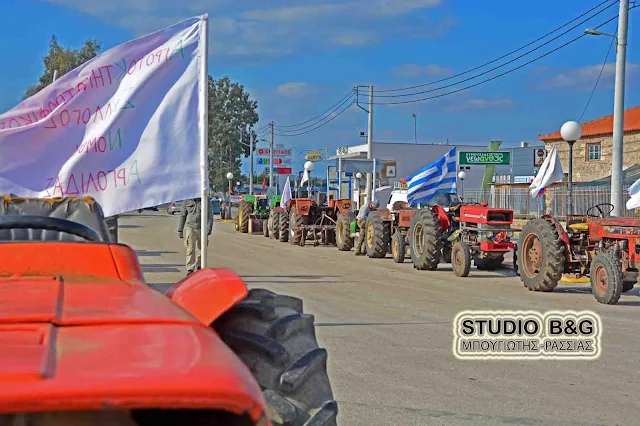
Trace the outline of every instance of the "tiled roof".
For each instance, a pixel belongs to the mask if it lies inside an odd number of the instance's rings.
[[[582,138],[595,136],[610,135],[613,133],[613,114],[582,124]],[[640,131],[640,105],[626,110],[624,116],[624,132]],[[539,140],[546,142],[562,140],[560,131],[555,132],[550,134],[538,136]]]

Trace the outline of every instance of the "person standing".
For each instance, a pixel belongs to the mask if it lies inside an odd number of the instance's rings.
[[[362,255],[366,254],[362,247],[364,243],[366,234],[366,225],[368,216],[372,210],[374,210],[379,207],[379,202],[376,198],[373,201],[362,205],[358,212],[357,218],[357,223],[359,230],[359,234],[356,246],[355,253],[356,256]]]
[[[186,261],[187,275],[189,275],[197,270],[201,269],[201,198],[189,199],[183,201],[178,229],[178,237],[185,240],[186,254]],[[208,208],[209,213],[208,218],[207,236],[211,234],[213,225],[213,215]]]

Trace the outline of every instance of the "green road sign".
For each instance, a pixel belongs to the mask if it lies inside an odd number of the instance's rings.
[[[510,152],[490,152],[459,152],[459,165],[510,165]]]

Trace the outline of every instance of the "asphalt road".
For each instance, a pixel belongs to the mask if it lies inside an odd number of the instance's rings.
[[[640,421],[640,374],[636,363],[640,353],[640,299],[637,288],[622,297],[618,305],[605,307],[595,301],[587,284],[564,284],[552,293],[527,292],[512,271],[482,272],[473,268],[468,278],[456,278],[448,265],[440,265],[438,271],[416,271],[410,263],[395,264],[390,257],[383,259],[355,258],[353,252],[340,252],[334,247],[293,246],[256,235],[237,234],[232,224],[217,221],[210,239],[209,265],[229,268],[244,278],[250,288],[260,287],[302,298],[306,312],[314,314],[319,342],[329,350],[328,367],[339,409],[339,425],[637,425]],[[464,361],[456,359],[452,352],[452,322],[457,313],[467,309],[530,310],[591,310],[599,313],[603,321],[602,356],[596,361],[552,360],[524,361]],[[162,213],[144,212],[120,217],[120,240],[138,251],[147,282],[163,290],[184,276],[184,245],[176,235],[177,218]]]

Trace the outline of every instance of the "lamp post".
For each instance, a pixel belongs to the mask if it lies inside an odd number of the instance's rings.
[[[314,169],[314,163],[310,161],[306,161],[304,165],[304,169],[307,171],[308,175],[308,197],[311,198],[311,193],[310,188],[311,178],[310,174]]]
[[[231,202],[232,186],[233,174],[230,172],[229,171],[226,175],[227,180],[228,179],[229,183],[229,187],[228,206],[228,218],[231,219]]]
[[[416,114],[412,114],[413,119],[414,123],[414,138],[416,145],[417,143],[417,118]]]
[[[460,198],[462,202],[464,199],[464,179],[465,179],[467,175],[465,171],[459,171],[457,175],[458,179],[460,179],[461,183],[461,194]]]
[[[562,138],[569,144],[569,148],[568,165],[569,163],[568,180],[567,205],[567,217],[573,213],[572,208],[572,192],[573,146],[576,141],[579,140],[582,134],[582,129],[579,123],[573,121],[569,121],[564,123],[560,131]]]

